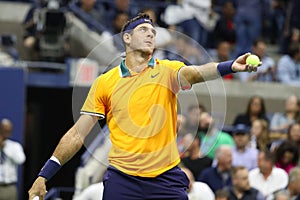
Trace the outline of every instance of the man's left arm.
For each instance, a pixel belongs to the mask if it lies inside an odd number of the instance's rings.
[[[246,60],[249,55],[251,55],[250,53],[246,53],[246,54],[239,56],[236,60],[218,63],[214,62],[212,62],[199,66],[194,66],[194,65],[182,67],[180,70],[180,75],[179,77],[181,85],[184,86],[189,84],[193,84],[207,81],[216,79],[227,74],[233,73],[236,72],[248,72],[257,71],[257,67],[256,67],[246,64]]]

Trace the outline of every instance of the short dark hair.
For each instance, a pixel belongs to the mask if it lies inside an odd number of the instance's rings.
[[[231,175],[232,177],[236,175],[238,171],[248,169],[244,166],[235,166],[233,167],[232,167],[231,171]]]
[[[216,191],[215,194],[216,199],[217,197],[220,198],[227,198],[228,200],[229,196],[229,192],[225,189],[220,189]]]
[[[274,153],[269,150],[262,150],[264,151],[259,151],[264,154],[264,159],[273,163],[274,165],[276,161],[275,162],[275,157]]]
[[[149,19],[152,23],[152,20],[148,14],[144,13],[139,13],[137,16],[127,21],[123,26],[121,30],[121,32],[122,36],[125,32],[123,31],[126,30],[126,29],[131,23],[143,18],[145,19]]]

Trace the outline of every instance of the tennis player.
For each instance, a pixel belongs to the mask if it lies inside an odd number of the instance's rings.
[[[188,179],[183,171],[177,166],[180,161],[176,143],[177,94],[180,89],[190,89],[193,84],[215,79],[230,73],[246,71],[250,72],[258,70],[254,67],[246,64],[246,59],[250,54],[245,54],[232,61],[217,63],[208,63],[201,66],[187,66],[183,63],[178,61],[160,60],[152,58],[154,47],[156,31],[149,16],[145,14],[140,14],[125,24],[122,30],[122,35],[126,51],[126,58],[116,67],[96,79],[91,88],[81,111],[81,115],[75,124],[61,139],[52,156],[45,164],[29,191],[29,200],[37,196],[43,199],[46,193],[46,182],[82,147],[84,139],[98,120],[106,118],[111,134],[110,134],[112,145],[109,155],[109,165],[103,180],[104,185],[103,200],[119,200],[166,199],[181,200],[188,199],[186,190],[189,184]]]

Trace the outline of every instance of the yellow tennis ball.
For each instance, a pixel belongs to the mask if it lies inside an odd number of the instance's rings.
[[[246,60],[246,64],[254,66],[258,66],[260,62],[260,61],[259,57],[253,54],[249,56],[248,56]]]

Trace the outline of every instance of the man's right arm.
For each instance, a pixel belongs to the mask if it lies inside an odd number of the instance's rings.
[[[77,122],[75,123],[73,127],[69,129],[67,133],[62,137],[53,154],[53,156],[60,162],[60,166],[64,164],[69,160],[79,151],[83,144],[84,140],[97,121],[99,117],[88,115],[81,115]],[[35,196],[39,196],[41,200],[42,199],[43,199],[46,193],[46,188],[45,184],[47,180],[46,179],[45,177],[39,176],[35,181],[29,191],[29,198],[30,200],[34,198]]]

